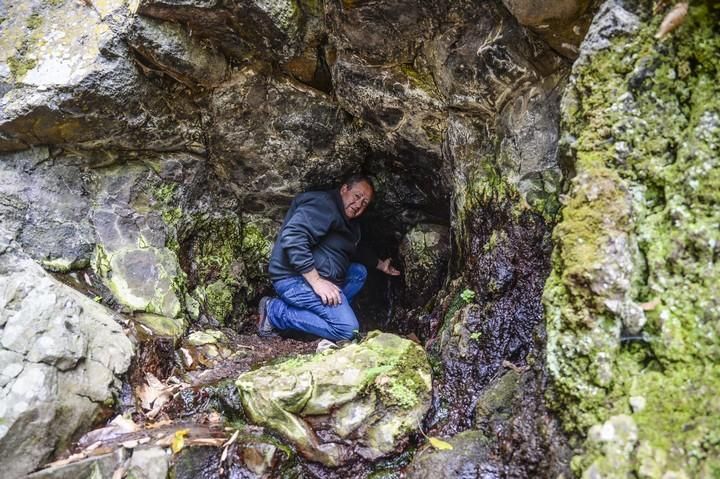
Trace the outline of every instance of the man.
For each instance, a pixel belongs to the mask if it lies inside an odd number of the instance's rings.
[[[261,336],[271,335],[273,331],[300,331],[335,341],[351,339],[360,326],[349,303],[362,288],[367,276],[366,264],[394,277],[401,273],[390,264],[390,259],[380,260],[369,249],[359,246],[361,234],[358,218],[364,213],[374,196],[374,188],[369,176],[355,175],[348,178],[338,190],[301,193],[294,199],[274,245],[269,266],[270,277],[279,298],[264,297],[260,302],[258,330]]]

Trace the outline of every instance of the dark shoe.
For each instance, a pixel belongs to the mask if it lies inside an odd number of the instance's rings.
[[[266,296],[261,299],[259,303],[258,312],[259,317],[257,325],[258,331],[258,335],[261,337],[270,337],[275,336],[274,329],[267,316],[267,307],[271,299],[271,298]]]

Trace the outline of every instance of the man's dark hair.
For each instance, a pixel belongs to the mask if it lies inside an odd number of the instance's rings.
[[[373,182],[371,178],[367,175],[358,173],[359,174],[353,174],[347,177],[342,183],[342,185],[347,185],[349,188],[359,183],[364,182],[368,184],[371,188],[374,194],[375,192],[375,187]]]

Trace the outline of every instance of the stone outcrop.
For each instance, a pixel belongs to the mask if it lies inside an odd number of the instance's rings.
[[[375,459],[393,452],[401,440],[416,429],[429,407],[431,381],[429,364],[422,348],[413,342],[388,333],[371,332],[364,341],[306,358],[298,358],[243,374],[237,381],[246,413],[253,422],[270,428],[294,444],[305,457],[330,466],[337,466],[359,458]]]
[[[190,103],[147,81],[135,63],[129,47],[115,33],[124,29],[124,21],[131,12],[124,1],[98,2],[99,8],[91,2],[44,2],[37,0],[7,5],[0,35],[2,97],[0,113],[0,151],[17,150],[40,144],[70,144],[92,148],[113,148],[147,150],[203,150],[195,112]]]
[[[0,373],[0,461],[5,477],[19,477],[33,470],[49,458],[53,452],[67,447],[74,436],[92,425],[103,407],[111,406],[120,384],[119,378],[129,366],[133,348],[111,311],[51,277],[34,261],[4,244],[0,259],[0,354],[2,366]]]
[[[584,447],[572,463],[578,476],[703,477],[720,468],[717,457],[718,401],[720,370],[717,365],[718,343],[718,239],[718,145],[720,141],[720,111],[717,15],[704,4],[692,5],[682,26],[660,43],[654,36],[661,20],[612,0],[604,4],[590,29],[562,101],[562,147],[565,160],[576,173],[565,201],[561,220],[554,233],[553,269],[545,289],[548,336],[547,361],[552,384],[552,401],[566,429],[586,439]]]

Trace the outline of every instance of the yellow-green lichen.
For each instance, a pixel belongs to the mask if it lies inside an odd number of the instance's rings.
[[[39,14],[35,13],[31,15],[30,15],[26,21],[26,27],[30,30],[34,30],[38,28],[42,23],[43,22],[42,18]]]
[[[411,64],[400,64],[400,69],[405,76],[409,79],[412,85],[416,88],[423,90],[432,94],[437,94],[438,92],[437,87],[433,78],[429,72],[419,71]]]
[[[11,73],[15,79],[19,79],[25,76],[26,73],[34,68],[37,64],[37,60],[33,58],[28,58],[20,54],[16,54],[16,55],[7,59],[7,63]]]

